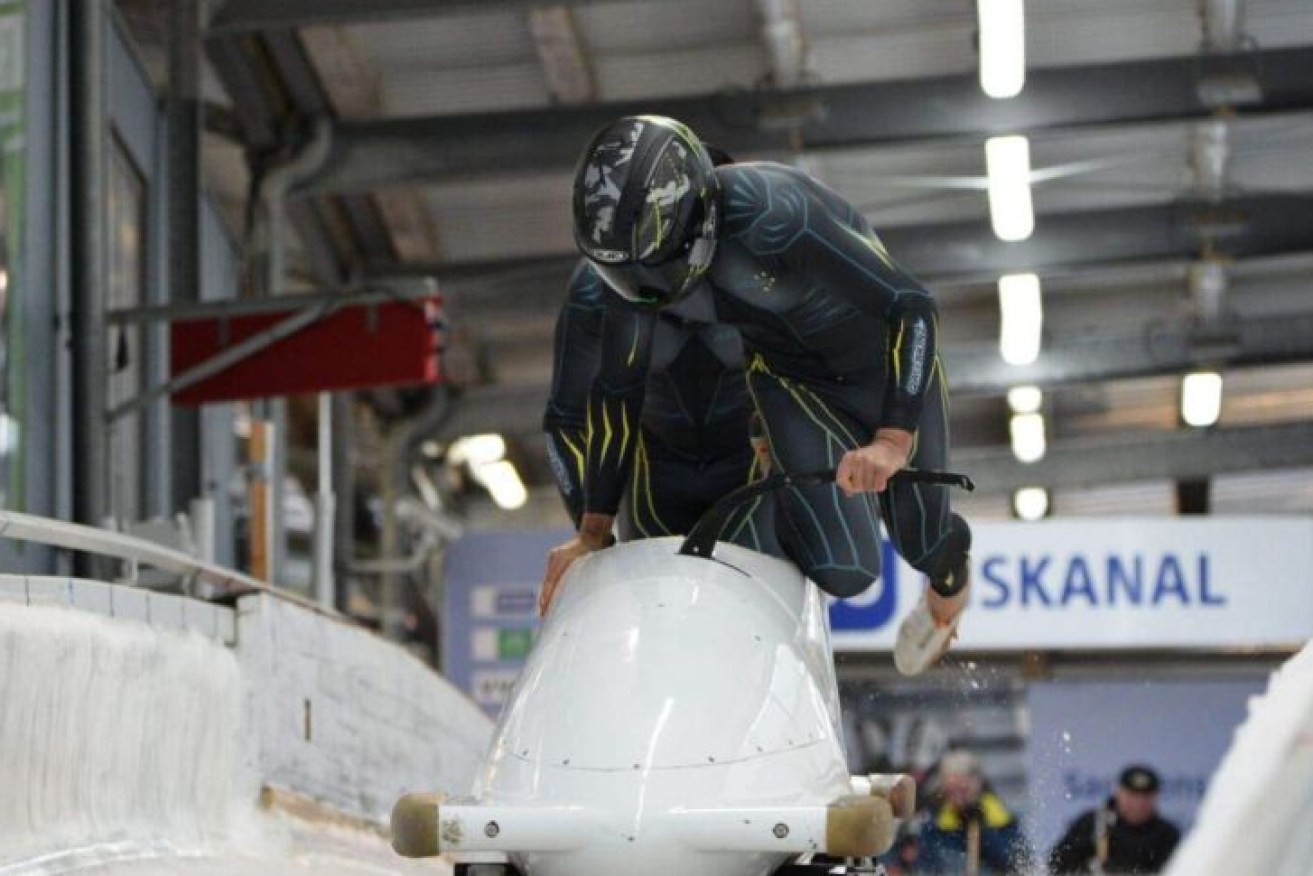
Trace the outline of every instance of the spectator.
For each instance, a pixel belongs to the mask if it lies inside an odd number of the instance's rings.
[[[1033,855],[1017,818],[988,786],[981,772],[977,759],[969,752],[957,750],[944,755],[939,767],[939,796],[932,805],[919,837],[919,850],[915,872],[919,874],[952,874],[956,876],[1005,876],[1028,873],[1033,863]]]
[[[1131,766],[1122,771],[1113,796],[1101,807],[1085,812],[1074,821],[1050,854],[1049,869],[1056,874],[1152,874],[1164,869],[1180,838],[1179,829],[1156,812],[1160,777],[1148,766]]]

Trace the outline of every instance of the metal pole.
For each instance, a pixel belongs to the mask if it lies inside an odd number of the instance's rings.
[[[168,302],[194,301],[200,298],[200,134],[202,117],[200,100],[201,40],[201,5],[205,0],[172,0],[169,58],[169,83],[166,105],[168,139],[167,162],[168,216]],[[173,507],[182,510],[201,493],[201,418],[198,410],[175,407],[170,413],[171,437],[171,498]],[[159,403],[169,412],[167,399]]]
[[[315,502],[315,515],[313,553],[313,577],[316,601],[329,610],[334,607],[333,547],[335,522],[334,514],[332,433],[333,429],[333,414],[332,393],[320,392],[318,398],[318,484]]]
[[[274,568],[270,534],[273,527],[275,512],[271,499],[272,452],[275,441],[274,427],[269,421],[257,420],[251,424],[250,453],[249,503],[250,515],[249,536],[250,558],[249,566],[252,577],[272,583]]]
[[[354,555],[355,493],[355,474],[350,451],[354,443],[354,425],[351,395],[347,393],[334,393],[331,398],[334,411],[333,422],[337,438],[332,447],[332,479],[337,495],[343,500],[335,503],[333,556],[335,568],[335,600],[337,609],[345,613],[350,600],[348,567]]]
[[[107,513],[106,404],[107,339],[104,317],[107,258],[106,237],[108,227],[106,173],[108,148],[105,85],[108,80],[106,60],[106,0],[76,0],[70,4],[70,86],[71,194],[69,207],[74,218],[71,245],[73,404],[73,461],[74,519],[95,527],[103,524]],[[85,560],[78,562],[79,572],[91,573]]]
[[[199,497],[192,500],[189,507],[193,538],[197,558],[203,562],[214,563],[216,554],[215,546],[215,502],[212,498]]]
[[[271,297],[285,285],[285,203],[288,192],[296,183],[319,170],[330,152],[332,127],[327,118],[321,118],[314,121],[311,137],[304,147],[294,158],[270,172],[263,183],[263,204],[265,217],[266,265],[263,294]],[[275,428],[276,442],[271,448],[272,470],[270,500],[274,510],[269,540],[270,569],[274,580],[280,576],[286,545],[283,506],[287,442],[287,401],[278,397],[267,404],[270,420]],[[316,531],[327,528],[316,523]],[[318,563],[318,544],[314,561]]]

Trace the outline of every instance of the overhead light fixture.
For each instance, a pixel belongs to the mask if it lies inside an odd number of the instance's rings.
[[[1007,399],[1010,409],[1015,414],[1029,414],[1038,413],[1042,405],[1043,395],[1039,387],[1028,385],[1014,387],[1008,390]]]
[[[980,81],[982,89],[989,97],[998,99],[1015,97],[1022,89],[1025,81],[1025,41],[1024,0],[977,0],[980,66]]]
[[[1013,496],[1013,508],[1017,517],[1024,521],[1030,522],[1040,520],[1048,514],[1050,507],[1050,497],[1047,489],[1040,487],[1026,487],[1016,491]]]
[[[1220,416],[1223,385],[1222,375],[1214,372],[1195,372],[1185,376],[1181,388],[1181,413],[1183,421],[1193,427],[1207,427],[1216,424]]]
[[[1000,354],[1007,363],[1021,365],[1033,363],[1038,356],[1041,344],[1043,317],[1041,290],[1038,276],[1032,273],[1007,275],[1001,277],[998,284],[1000,307]]]
[[[1010,434],[1013,453],[1018,461],[1024,463],[1033,463],[1042,459],[1046,451],[1045,421],[1043,415],[1038,413],[1014,414],[1010,422]]]
[[[524,506],[528,497],[527,491],[514,465],[505,459],[476,466],[473,470],[474,477],[487,488],[494,502],[503,509],[514,510]]]
[[[1034,219],[1030,180],[1030,155],[1028,138],[1020,135],[991,137],[985,144],[989,207],[993,231],[999,239],[1009,242],[1021,241],[1030,237],[1034,229]]]
[[[452,443],[447,454],[448,461],[455,465],[467,464],[472,468],[498,461],[504,458],[506,451],[505,441],[501,435],[489,433],[462,437]]]

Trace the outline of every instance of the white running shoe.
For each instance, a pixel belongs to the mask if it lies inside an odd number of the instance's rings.
[[[904,618],[899,627],[894,650],[894,662],[899,672],[907,677],[919,675],[936,662],[946,653],[957,635],[957,629],[966,606],[965,599],[957,615],[947,622],[941,623],[935,619],[928,605],[927,597],[923,594],[914,609]]]

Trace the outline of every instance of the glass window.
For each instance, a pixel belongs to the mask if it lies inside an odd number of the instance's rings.
[[[13,305],[18,265],[24,216],[23,189],[25,107],[24,103],[25,67],[24,50],[25,28],[24,4],[20,2],[0,2],[0,507],[21,508],[23,461],[19,414],[23,409],[25,386],[23,352],[23,328]]]

